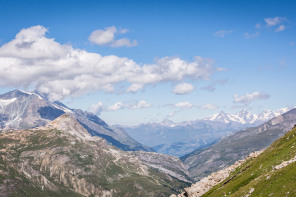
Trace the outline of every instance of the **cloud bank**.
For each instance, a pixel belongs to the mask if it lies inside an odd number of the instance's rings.
[[[91,53],[80,49],[76,49],[69,45],[56,42],[53,38],[46,37],[47,28],[40,26],[34,26],[29,28],[21,30],[14,39],[0,47],[0,86],[5,87],[26,88],[33,87],[35,91],[48,97],[51,101],[60,100],[66,97],[74,97],[98,90],[103,90],[109,92],[114,92],[115,86],[121,83],[126,83],[130,86],[124,91],[129,92],[136,92],[150,84],[157,84],[163,82],[180,82],[186,80],[207,80],[215,72],[222,71],[225,69],[213,67],[214,60],[197,56],[192,62],[188,62],[176,57],[164,57],[151,64],[140,65],[130,59],[113,55],[103,56],[97,53]]]
[[[101,102],[99,102],[95,104],[90,106],[88,110],[92,113],[98,115],[100,115],[102,110],[103,110],[103,103]]]
[[[132,104],[125,104],[121,102],[117,102],[112,105],[108,107],[107,107],[106,111],[115,111],[123,109],[137,109],[150,108],[151,106],[152,105],[148,103],[144,100],[141,100],[136,103]]]

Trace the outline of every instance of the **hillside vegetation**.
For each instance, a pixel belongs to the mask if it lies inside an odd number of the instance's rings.
[[[229,177],[213,188],[203,196],[207,197],[214,196],[214,197],[221,196],[287,196],[296,196],[296,189],[295,185],[296,181],[296,162],[295,164],[296,156],[296,127],[277,140],[255,159],[249,160],[232,172]]]

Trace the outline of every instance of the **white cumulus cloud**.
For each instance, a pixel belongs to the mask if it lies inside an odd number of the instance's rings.
[[[138,109],[147,108],[151,107],[151,104],[148,103],[144,100],[142,100],[137,103],[137,104],[129,106],[130,109]]]
[[[131,47],[139,45],[137,44],[139,43],[135,40],[132,41],[126,38],[115,40],[115,35],[118,34],[124,34],[128,32],[128,29],[121,29],[119,30],[114,26],[110,27],[106,27],[105,29],[99,29],[92,32],[88,39],[89,39],[90,42],[99,45],[107,45],[113,47],[124,47],[122,46]]]
[[[113,55],[103,56],[97,53],[91,53],[80,49],[76,49],[69,45],[56,42],[53,38],[48,38],[46,35],[47,29],[41,26],[35,26],[21,30],[14,39],[0,47],[0,86],[4,87],[8,86],[18,88],[24,88],[33,87],[35,91],[47,97],[51,100],[60,100],[66,97],[74,97],[98,90],[103,90],[109,92],[114,92],[115,86],[121,83],[126,83],[130,85],[125,91],[128,92],[137,92],[147,85],[168,82],[174,83],[186,80],[208,80],[214,72],[224,71],[223,69],[213,67],[214,60],[207,58],[195,57],[193,61],[189,62],[176,57],[165,57],[158,59],[155,63],[140,65],[130,59]],[[183,93],[189,92],[191,86],[181,85],[181,90],[183,86]],[[182,93],[179,89],[176,93]]]
[[[99,102],[95,104],[90,106],[89,109],[90,112],[97,115],[101,115],[100,114],[103,109],[103,103],[101,102]]]
[[[96,44],[101,45],[105,45],[114,41],[115,34],[117,31],[116,27],[112,26],[113,27],[108,27],[103,30],[97,30],[93,31],[89,37],[89,41]]]
[[[150,108],[151,106],[152,105],[146,102],[148,101],[142,100],[140,101],[139,101],[133,104],[129,104],[120,102],[117,102],[112,105],[108,107],[107,106],[107,111],[115,111],[123,109],[129,109],[133,110],[135,109]]]
[[[271,96],[269,94],[256,91],[254,92],[244,94],[246,95],[240,96],[236,94],[234,96],[234,103],[239,103],[248,104],[256,100],[260,100],[267,99]]]
[[[173,93],[178,94],[187,94],[191,92],[195,89],[193,85],[188,83],[179,83],[181,84],[177,84],[174,89],[173,92]]]
[[[176,103],[175,106],[176,107],[182,109],[189,109],[193,107],[194,105],[192,103],[188,102],[178,102],[180,103]]]
[[[117,102],[107,108],[108,111],[114,111],[126,108],[126,106],[121,102]]]

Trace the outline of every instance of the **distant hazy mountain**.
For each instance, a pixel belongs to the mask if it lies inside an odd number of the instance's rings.
[[[169,154],[177,156],[183,156],[193,151],[210,145],[214,143],[222,137],[227,136],[236,131],[250,127],[254,127],[267,121],[274,117],[286,112],[290,109],[288,108],[283,108],[276,111],[269,111],[267,110],[257,115],[244,110],[241,111],[236,114],[229,114],[222,112],[201,120],[191,121],[187,121],[178,123],[168,120],[166,120],[160,123],[152,123],[142,124],[135,126],[119,126],[126,130],[129,134],[131,136],[142,144],[152,147],[159,153]]]
[[[64,114],[59,117],[45,126],[32,129],[23,130],[5,131],[0,134],[0,196],[6,197],[11,196],[37,196],[48,197],[53,196],[57,197],[108,196],[120,197],[124,196],[129,197],[140,196],[149,197],[168,196],[172,193],[178,193],[180,189],[188,186],[188,172],[180,160],[175,157],[163,155],[156,153],[125,151],[120,150],[106,142],[103,138],[91,135],[72,115]]]
[[[102,120],[94,114],[84,111],[76,109],[71,109],[59,102],[50,102],[39,95],[34,93],[19,91],[18,89],[10,92],[0,95],[0,129],[4,130],[15,129],[28,129],[45,125],[56,118],[65,113],[72,114],[88,131],[92,136],[99,136],[105,139],[114,146],[123,150],[133,150],[154,151],[150,148],[142,145],[129,136],[123,129],[119,129],[108,125]]]
[[[249,128],[244,130],[239,131],[230,136],[224,138],[217,143],[209,147],[198,150],[185,156],[181,158],[184,162],[189,168],[190,175],[195,179],[198,180],[208,175],[213,172],[220,170],[227,166],[232,165],[236,161],[241,159],[246,156],[252,152],[260,150],[269,146],[273,142],[283,135],[288,131],[293,128],[296,123],[296,109],[293,109],[281,115],[280,115],[261,125],[253,128]]]

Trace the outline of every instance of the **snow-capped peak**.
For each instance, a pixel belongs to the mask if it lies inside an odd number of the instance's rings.
[[[206,120],[215,121],[219,122],[228,123],[231,121],[229,114],[227,114],[223,111],[222,110],[219,114],[215,114],[209,117],[203,119]]]
[[[267,121],[292,109],[292,107],[288,107],[290,108],[282,108],[276,111],[266,110],[259,114],[254,114],[246,110],[242,110],[235,114],[228,114],[222,111],[218,114],[214,114],[214,115],[203,119],[203,120],[207,120],[226,123],[234,122],[242,124],[247,124],[262,123]]]

